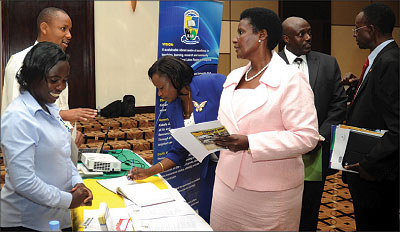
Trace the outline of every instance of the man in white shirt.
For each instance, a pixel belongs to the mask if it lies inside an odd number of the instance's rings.
[[[342,123],[346,115],[346,97],[344,89],[340,82],[341,78],[341,73],[336,59],[332,56],[311,50],[312,34],[311,26],[305,19],[298,17],[289,17],[282,23],[283,31],[283,39],[286,45],[279,54],[289,65],[293,65],[303,71],[308,78],[309,82],[314,94],[314,100],[318,118],[319,132],[325,139],[311,152],[302,156],[306,158],[319,153],[322,147],[322,173],[321,180],[308,180],[304,182],[302,208],[299,231],[317,231],[319,209],[326,176],[334,173],[329,169],[331,126]]]
[[[38,34],[36,43],[45,41],[54,43],[60,46],[65,51],[72,37],[70,30],[72,27],[72,22],[68,14],[64,10],[53,7],[48,7],[41,11],[37,19],[37,28]],[[31,49],[33,46],[27,48],[22,51],[11,56],[5,69],[3,92],[1,107],[1,115],[5,112],[6,107],[20,94],[19,85],[16,79],[16,75],[19,70],[26,55]],[[69,109],[68,102],[68,85],[65,90],[60,95],[57,101],[55,102],[60,109],[59,115],[66,121],[86,120],[89,118],[93,118],[97,115],[97,111],[92,109],[84,108]]]

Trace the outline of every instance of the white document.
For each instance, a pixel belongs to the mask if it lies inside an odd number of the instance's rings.
[[[359,133],[371,136],[382,137],[386,131],[382,130],[376,131],[372,131],[361,128],[354,127],[345,125],[339,125],[336,127],[335,136],[335,141],[333,141],[333,149],[330,161],[330,168],[344,171],[349,172],[358,173],[357,171],[349,170],[345,169],[342,164],[347,145],[349,139],[350,133],[351,132]]]
[[[196,124],[194,125],[170,130],[172,136],[191,154],[200,162],[209,154],[218,151],[226,149],[218,146],[213,143],[213,138],[218,135],[223,136],[227,136],[230,134],[223,125],[217,120],[213,121]]]
[[[163,218],[144,220],[136,219],[132,218],[135,231],[212,231],[212,229],[200,216],[196,215],[187,215],[183,216],[177,216],[173,217]]]
[[[172,201],[174,200],[174,198],[169,191],[160,190],[157,186],[150,182],[144,183],[137,183],[133,181],[128,180],[126,176],[116,178],[97,180],[98,183],[104,187],[115,193],[121,194],[124,197],[130,200],[136,204],[141,207],[151,205]]]
[[[166,191],[161,190],[156,186],[152,183],[148,182],[146,183],[141,183],[134,185],[127,185],[119,187],[117,190],[121,195],[130,200],[139,206],[143,207],[162,203],[166,202],[175,201]]]
[[[138,184],[134,181],[130,180],[128,180],[126,176],[122,176],[120,177],[108,179],[101,179],[97,180],[98,183],[109,190],[117,194],[117,188],[121,186],[125,186],[134,185]]]
[[[330,162],[331,168],[344,171],[357,173],[357,172],[350,170],[344,169],[342,165],[342,161],[345,153],[350,131],[349,129],[345,129],[338,127],[336,128],[334,146]]]
[[[186,202],[180,201],[174,201],[145,207],[130,207],[128,208],[128,212],[131,218],[140,219],[151,219],[171,217],[177,216],[192,215],[196,215],[196,213]]]

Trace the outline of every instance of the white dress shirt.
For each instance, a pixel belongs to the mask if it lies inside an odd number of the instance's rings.
[[[309,76],[308,65],[306,55],[297,56],[288,50],[287,49],[285,45],[284,50],[285,54],[289,62],[289,64],[295,66],[295,67],[300,69],[304,73],[307,78],[308,82],[309,80]],[[296,58],[300,58],[303,60],[299,67],[298,68],[298,64],[294,61]]]
[[[364,83],[365,78],[369,71],[372,66],[373,63],[376,57],[382,50],[385,47],[394,40],[392,38],[391,40],[387,40],[383,42],[379,45],[372,51],[368,57],[369,64],[365,70],[362,80],[362,82],[360,84],[360,86],[363,81]],[[357,95],[359,88],[358,87],[356,94],[354,95]]]
[[[70,210],[68,209],[72,200],[71,188],[78,183],[83,182],[70,157],[70,143],[71,135],[65,128],[65,123],[59,115],[59,108],[54,104],[47,104],[49,113],[45,112],[28,91],[24,91],[12,102],[4,113],[1,120],[1,142],[6,169],[5,183],[1,191],[1,208],[0,227],[16,227],[21,226],[41,231],[49,231],[48,223],[51,219],[60,221],[60,228],[66,228],[71,226]]]
[[[11,56],[6,66],[4,76],[4,81],[2,98],[1,107],[1,116],[5,112],[6,108],[15,98],[19,96],[20,92],[19,89],[20,85],[17,81],[16,76],[17,73],[23,65],[23,61],[26,55],[31,49],[35,45],[39,42],[36,41],[35,44]],[[59,97],[55,102],[60,110],[69,110],[68,101],[68,85],[61,93]]]

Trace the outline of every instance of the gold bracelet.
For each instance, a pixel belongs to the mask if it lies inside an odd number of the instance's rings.
[[[160,172],[164,172],[164,167],[162,163],[161,164],[161,160],[159,163],[162,169],[162,171]]]

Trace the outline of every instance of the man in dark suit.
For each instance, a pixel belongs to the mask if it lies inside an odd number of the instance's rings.
[[[312,37],[310,24],[302,18],[296,17],[289,17],[282,23],[283,29],[283,39],[286,45],[284,49],[278,54],[290,65],[294,65],[302,70],[308,76],[311,87],[313,91],[319,126],[319,132],[325,139],[309,154],[305,154],[305,156],[315,154],[322,148],[322,176],[320,181],[305,181],[304,186],[301,217],[299,230],[304,231],[317,231],[319,209],[326,176],[333,173],[332,170],[328,170],[330,154],[330,141],[331,125],[336,125],[344,121],[346,114],[346,95],[343,87],[341,83],[341,73],[337,62],[334,57],[311,50],[311,43]]]
[[[378,129],[386,131],[380,141],[356,164],[345,166],[346,169],[358,171],[360,174],[346,173],[345,179],[348,183],[353,202],[357,230],[381,231],[386,230],[399,231],[399,48],[392,36],[393,29],[395,22],[395,16],[390,7],[380,3],[375,3],[366,7],[356,16],[355,23],[354,36],[360,49],[371,49],[365,73],[361,77],[353,99],[348,111],[347,124],[353,126],[375,130]]]

